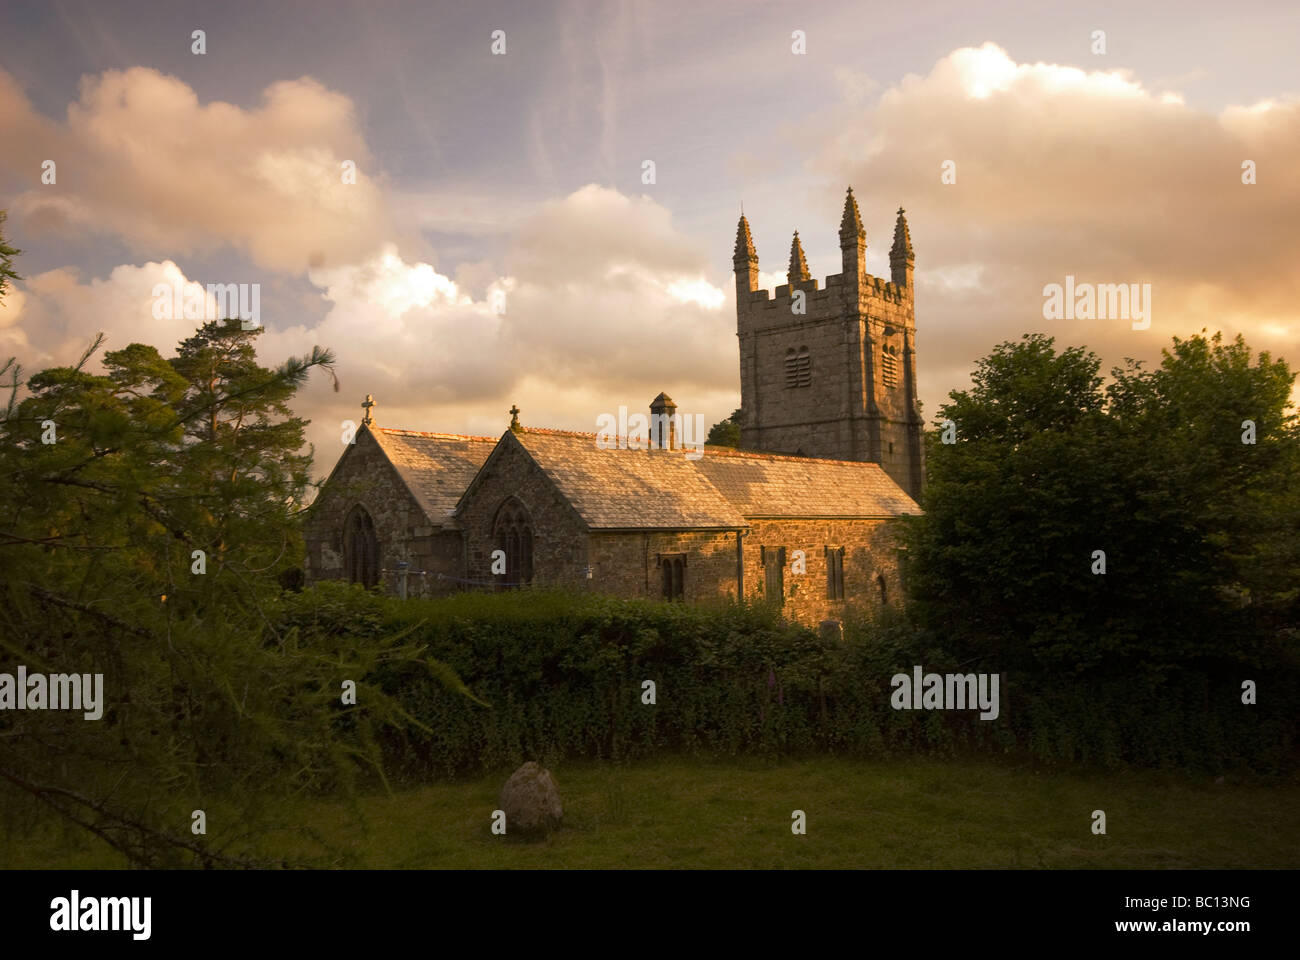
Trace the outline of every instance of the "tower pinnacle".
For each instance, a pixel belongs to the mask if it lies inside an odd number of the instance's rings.
[[[733,259],[736,281],[737,303],[742,302],[748,294],[758,290],[758,259],[747,219],[742,213],[738,222]]]
[[[842,244],[847,241],[865,239],[865,233],[858,206],[850,185],[847,192],[840,228],[840,236]]]
[[[757,260],[757,256],[748,222],[742,212],[738,224],[733,259],[738,262],[745,260]]]
[[[911,288],[914,263],[914,253],[904,209],[900,207],[898,211],[893,242],[890,253],[891,279],[897,285]]]
[[[788,280],[791,285],[800,281],[808,280],[810,276],[804,252],[799,239],[798,231],[796,229],[792,242],[788,275]]]

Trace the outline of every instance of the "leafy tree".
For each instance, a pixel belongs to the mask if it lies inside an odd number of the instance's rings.
[[[706,440],[706,444],[736,448],[740,447],[740,418],[742,410],[737,408],[730,417],[716,423],[711,427]]]
[[[1122,437],[1128,438],[1133,485],[1138,488],[1146,524],[1191,532],[1181,572],[1186,593],[1195,590],[1206,607],[1230,610],[1233,631],[1270,633],[1297,627],[1297,598],[1300,592],[1300,427],[1289,400],[1295,376],[1284,361],[1264,352],[1255,357],[1240,334],[1228,344],[1219,333],[1174,340],[1157,369],[1147,371],[1134,361],[1113,372],[1109,409]]]
[[[992,657],[1004,664],[1059,670],[1173,668],[1191,664],[1258,659],[1261,643],[1295,620],[1295,493],[1297,432],[1286,402],[1294,374],[1264,353],[1254,363],[1243,340],[1225,347],[1217,337],[1176,340],[1155,372],[1131,363],[1103,390],[1097,355],[1076,347],[1056,352],[1052,338],[1028,334],[1019,342],[1002,343],[977,364],[971,390],[953,391],[938,417],[956,424],[957,443],[945,444],[930,436],[925,514],[908,525],[908,580],[916,614],[962,657]],[[1242,420],[1254,418],[1259,438],[1254,446],[1241,444]],[[1094,573],[1097,551],[1105,551],[1105,574]]]

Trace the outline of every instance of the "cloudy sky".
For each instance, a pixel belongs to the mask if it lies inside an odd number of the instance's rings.
[[[101,329],[111,349],[142,340],[169,352],[195,323],[154,319],[152,290],[158,282],[260,283],[263,361],[270,363],[322,344],[337,353],[341,393],[319,378],[300,397],[323,471],[337,458],[341,420],[360,418],[360,399],[373,392],[381,425],[497,436],[517,402],[524,424],[594,430],[600,413],[643,409],[660,389],[710,424],[740,405],[731,250],[741,203],[752,225],[765,285],[783,284],[792,231],[799,229],[813,277],[839,272],[838,224],[845,186],[853,184],[867,230],[869,272],[886,277],[895,209],[906,206],[915,248],[919,376],[927,420],[995,343],[1037,330],[1098,351],[1108,369],[1129,357],[1156,359],[1171,337],[1216,328],[1300,364],[1300,3],[868,3],[532,2],[526,3],[40,2],[0,5],[0,203],[23,277],[0,308],[0,352],[32,368],[73,361]],[[1128,320],[1045,320],[1043,288],[1070,275],[1081,283],[1151,283],[1152,326],[1139,332]],[[44,162],[55,161],[55,183],[41,182]],[[1256,183],[1242,183],[1244,162],[1253,162]],[[492,53],[496,30],[504,32],[505,54]]]

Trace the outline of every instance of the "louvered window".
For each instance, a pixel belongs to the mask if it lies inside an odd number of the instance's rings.
[[[887,349],[881,354],[882,368],[882,379],[885,386],[889,388],[893,388],[897,385],[898,373],[898,357]]]
[[[805,346],[798,349],[788,348],[785,359],[785,366],[786,388],[808,387],[811,383],[811,371],[809,349]]]

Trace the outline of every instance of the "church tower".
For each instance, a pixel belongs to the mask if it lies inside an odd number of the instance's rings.
[[[914,255],[903,209],[898,212],[890,258],[891,280],[873,277],[865,271],[866,237],[856,200],[849,187],[839,230],[843,272],[827,277],[824,289],[809,274],[798,232],[792,242],[788,282],[771,293],[758,289],[758,259],[749,225],[743,214],[738,225],[734,257],[741,372],[741,444],[743,448],[829,459],[877,462],[913,499],[920,499],[924,473],[923,434],[916,380],[913,270]]]

